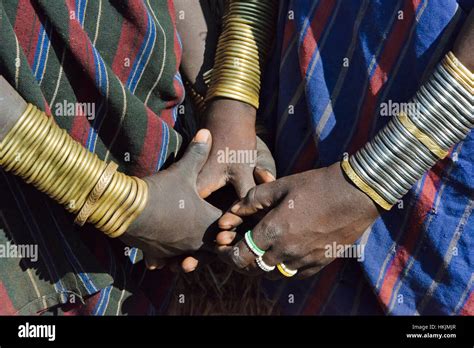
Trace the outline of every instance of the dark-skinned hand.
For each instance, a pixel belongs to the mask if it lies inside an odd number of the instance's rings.
[[[203,126],[211,131],[213,138],[213,143],[210,155],[199,176],[197,184],[200,196],[206,198],[214,192],[223,187],[228,183],[232,184],[239,198],[244,197],[249,190],[255,186],[254,174],[264,178],[264,182],[274,180],[274,173],[267,170],[269,166],[274,166],[273,159],[268,151],[269,163],[263,163],[263,159],[259,159],[260,165],[255,162],[254,154],[257,153],[257,138],[255,128],[256,109],[249,105],[238,101],[223,99],[211,101]],[[222,154],[227,151],[239,152],[249,155],[248,159],[253,158],[253,163],[231,163],[226,159],[222,160]]]
[[[270,151],[263,141],[257,137],[257,165],[255,166],[253,174],[256,184],[261,184],[270,182],[275,180],[276,172],[275,163]],[[216,256],[212,247],[211,250],[200,250],[191,256],[183,256],[177,257],[171,260],[167,260],[169,265],[173,270],[178,271],[182,270],[187,273],[193,271],[213,260]],[[214,206],[225,211],[238,199],[235,192],[232,187],[228,186],[220,189],[208,196],[207,200]],[[145,254],[145,261],[148,269],[152,270],[162,268],[164,265],[165,260],[157,259]]]
[[[182,159],[166,169],[144,179],[148,185],[149,191],[149,200],[144,210],[121,238],[126,244],[142,249],[147,258],[152,258],[157,263],[154,267],[164,264],[163,259],[185,254],[191,254],[204,246],[207,236],[213,241],[216,233],[212,234],[211,227],[222,214],[220,210],[208,203],[199,196],[196,187],[196,182],[198,174],[208,157],[212,144],[211,135],[208,130],[200,130],[192,141]]]
[[[315,274],[334,259],[325,256],[325,247],[335,242],[346,245],[353,244],[374,221],[380,215],[373,201],[358,189],[344,176],[338,162],[331,166],[281,178],[273,182],[257,186],[250,190],[246,197],[232,207],[219,221],[219,227],[224,230],[217,235],[218,253],[222,260],[234,266],[237,270],[252,275],[265,273],[255,264],[256,256],[252,253],[243,240],[237,241],[236,232],[230,231],[242,223],[243,218],[262,211],[267,211],[266,215],[252,230],[253,240],[260,249],[267,250],[262,259],[270,266],[283,262],[291,269],[298,269],[297,278],[303,278]],[[276,268],[275,270],[265,274],[270,278],[282,277]]]

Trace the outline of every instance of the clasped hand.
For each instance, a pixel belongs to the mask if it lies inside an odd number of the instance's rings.
[[[241,272],[251,275],[266,273],[268,278],[277,278],[283,275],[277,271],[265,272],[256,264],[256,257],[242,237],[245,231],[239,231],[239,227],[249,216],[257,216],[261,219],[252,229],[252,237],[255,244],[265,252],[262,258],[267,265],[272,266],[283,263],[290,269],[298,270],[297,277],[303,278],[316,274],[337,256],[325,254],[326,246],[335,243],[342,245],[350,245],[357,241],[380,214],[374,203],[345,177],[339,163],[324,168],[307,171],[275,180],[275,167],[270,151],[255,135],[254,127],[240,128],[238,140],[229,131],[233,125],[228,125],[223,132],[218,130],[212,134],[207,130],[200,130],[192,141],[182,159],[167,169],[145,179],[149,187],[149,204],[122,238],[124,242],[143,250],[148,269],[160,268],[168,262],[179,262],[185,272],[193,271],[198,265],[197,253],[213,251],[222,260]],[[225,213],[203,199],[228,183],[234,186],[238,201]],[[224,145],[236,150],[243,146],[248,151],[256,150],[258,154],[256,163],[219,163],[217,153]]]

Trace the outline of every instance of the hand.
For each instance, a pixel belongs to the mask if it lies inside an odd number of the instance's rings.
[[[255,131],[255,118],[256,110],[247,104],[232,100],[220,99],[213,101],[210,105],[204,126],[210,130],[213,135],[213,145],[208,159],[198,177],[197,185],[200,196],[205,198],[230,182],[234,187],[239,198],[243,197],[255,184],[254,175],[259,177],[264,182],[274,180],[275,174],[273,158],[262,141],[258,143]],[[262,155],[265,151],[257,151],[257,143],[261,149],[266,149],[266,154]]]
[[[334,243],[346,245],[353,244],[374,221],[379,215],[378,210],[372,200],[354,186],[345,177],[338,162],[329,167],[313,170],[279,179],[274,182],[257,186],[249,191],[246,197],[232,207],[231,212],[225,214],[219,221],[219,227],[228,231],[243,222],[242,217],[248,216],[260,211],[269,211],[252,231],[253,240],[260,249],[267,250],[262,259],[269,265],[276,265],[282,262],[291,269],[299,269],[297,276],[301,278],[313,275],[331,262],[335,257],[325,257],[325,247]],[[224,261],[234,266],[239,270],[251,274],[259,274],[263,273],[255,262],[256,257],[242,240],[231,246],[235,242],[236,232],[224,231],[217,235],[218,253]],[[279,271],[275,270],[266,274],[271,277],[279,276]]]
[[[125,243],[143,250],[146,255],[146,262],[154,261],[151,267],[159,268],[164,263],[163,259],[183,254],[189,254],[201,248],[207,240],[212,241],[214,236],[211,230],[211,226],[223,213],[199,197],[196,187],[197,176],[208,157],[212,143],[210,134],[208,130],[199,130],[182,159],[167,169],[144,179],[149,186],[149,200],[144,210],[121,238]]]
[[[257,136],[257,164],[254,170],[254,179],[257,184],[261,184],[271,182],[275,180],[275,175],[276,171],[275,167],[275,163],[270,151],[263,141]],[[192,256],[188,256],[176,261],[177,261],[173,268],[177,270],[180,269],[187,273],[193,271],[199,266],[205,265],[216,257],[215,253],[210,251],[199,251]],[[210,203],[218,208],[226,210],[235,202],[235,193],[231,192],[231,188],[227,189],[220,189],[210,197]],[[145,258],[145,262],[150,270],[160,267],[160,262],[151,258]]]

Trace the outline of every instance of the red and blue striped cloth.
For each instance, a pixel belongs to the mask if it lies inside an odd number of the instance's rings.
[[[452,46],[462,24],[473,5],[473,1],[435,0],[287,0],[280,2],[279,19],[276,49],[268,68],[266,86],[263,90],[261,114],[270,129],[279,176],[325,166],[340,160],[345,152],[353,153],[374,136],[391,118],[379,116],[381,102],[408,102],[436,64]],[[474,140],[471,132],[465,140],[452,148],[449,156],[426,173],[405,197],[402,204],[383,214],[363,236],[358,243],[365,243],[365,260],[339,259],[327,267],[314,278],[304,281],[269,283],[268,290],[280,299],[286,314],[318,314],[469,315],[474,315],[473,273],[474,269],[474,217],[472,213],[474,206]]]

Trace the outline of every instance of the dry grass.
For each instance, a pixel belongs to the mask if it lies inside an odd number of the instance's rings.
[[[227,266],[221,263],[216,262],[205,266],[201,269],[189,274],[179,274],[174,292],[168,310],[168,315],[273,315],[278,314],[277,306],[263,295],[260,277],[248,277],[234,271]]]

